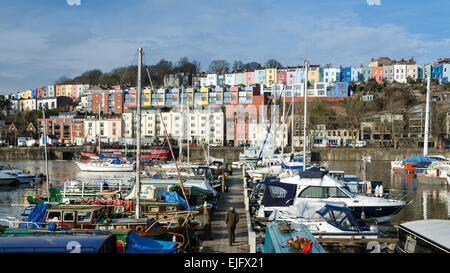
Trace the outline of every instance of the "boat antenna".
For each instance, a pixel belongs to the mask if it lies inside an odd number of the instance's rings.
[[[189,211],[191,210],[190,207],[188,200],[188,198],[186,196],[183,184],[178,166],[177,161],[174,155],[170,140],[168,136],[166,128],[162,114],[160,110],[160,106],[159,105],[155,106],[157,107],[159,114],[162,125],[163,123],[164,131],[165,135],[168,143],[171,154],[174,161],[175,166],[179,180],[179,185],[182,191],[183,196],[187,204],[188,209]],[[152,90],[154,90],[153,87],[152,82],[149,71],[147,65],[146,67],[147,75],[148,75]]]

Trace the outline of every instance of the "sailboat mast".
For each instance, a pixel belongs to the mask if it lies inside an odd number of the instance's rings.
[[[42,110],[43,112],[44,133],[44,141],[45,161],[46,180],[47,191],[49,200],[50,202],[50,192],[49,190],[50,188],[48,167],[47,148],[47,128],[45,112],[45,105]]]
[[[179,153],[179,159],[180,159],[182,155],[183,141],[184,138],[185,122],[182,122],[182,131],[181,129],[182,134],[180,138]],[[182,114],[183,118],[182,120],[184,121],[184,114],[183,116],[184,110],[184,105],[183,101],[185,100],[183,98],[184,90],[182,85],[181,100],[181,105],[180,109],[181,109],[180,113]]]
[[[429,130],[429,126],[430,104],[430,74],[427,79],[427,86],[426,105],[425,126],[424,145],[423,155],[426,156],[427,156],[428,152],[428,146]]]
[[[304,92],[304,130],[303,135],[304,133],[303,142],[303,171],[307,170],[306,169],[306,145],[307,139],[306,135],[307,113],[307,94],[308,74],[308,68],[309,64],[308,60],[305,60],[305,73]]]
[[[294,82],[292,82],[291,100],[292,114],[291,134],[291,152],[293,155],[294,151],[294,145],[293,141],[294,131],[294,110],[295,106],[294,97]]]
[[[191,138],[190,131],[190,108],[189,103],[188,96],[186,96],[187,101],[186,106],[187,104],[187,125],[188,123],[187,130],[187,163],[189,166],[190,148],[190,136]]]
[[[287,93],[283,92],[283,111],[282,134],[282,155],[284,158],[284,154],[285,138],[286,129],[285,124],[285,112],[286,98],[286,94]],[[283,87],[283,91],[285,89],[284,85]]]
[[[139,219],[140,213],[140,192],[141,188],[140,181],[140,170],[141,148],[141,93],[142,85],[141,87],[142,63],[142,48],[138,48],[138,64],[137,87],[137,92],[136,96],[137,104],[137,108],[136,112],[137,116],[137,142],[136,151],[136,183],[135,185],[136,189],[135,193],[136,203],[136,216],[135,214],[136,219]]]

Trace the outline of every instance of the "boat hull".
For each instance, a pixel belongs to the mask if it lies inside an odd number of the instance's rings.
[[[77,164],[80,169],[80,170],[88,172],[129,172],[133,171],[133,165],[131,164],[119,165],[115,166],[111,165],[97,165],[85,163],[82,163],[78,162]]]

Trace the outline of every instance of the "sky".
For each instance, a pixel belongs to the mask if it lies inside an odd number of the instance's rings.
[[[245,62],[255,61],[262,64],[273,58],[285,65],[301,65],[306,57],[312,64],[340,66],[367,65],[373,57],[389,57],[393,59],[414,58],[420,66],[439,58],[450,57],[450,18],[447,14],[450,9],[450,1],[434,0],[332,0],[311,1],[293,0],[61,0],[1,0],[0,8],[0,95],[53,84],[60,76],[75,77],[88,70],[97,69],[108,72],[117,67],[137,64],[137,47],[144,47],[144,64],[154,64],[163,59],[176,63],[182,56],[200,62],[201,69],[205,71],[212,60],[223,59],[232,64],[236,59]]]

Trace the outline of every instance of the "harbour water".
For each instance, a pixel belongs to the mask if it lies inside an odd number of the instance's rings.
[[[402,198],[407,201],[411,201],[394,219],[392,224],[399,224],[408,221],[424,219],[450,219],[450,190],[446,180],[434,181],[421,181],[412,174],[392,173],[390,167],[390,161],[375,161],[367,164],[367,178],[370,180],[383,181],[383,187],[389,189],[392,197]],[[23,209],[27,204],[26,196],[33,195],[43,195],[47,190],[45,181],[29,185],[23,185],[18,188],[4,187],[0,187],[0,218],[11,217],[18,217]],[[74,161],[62,161],[49,161],[49,174],[52,185],[61,184],[65,181],[73,179],[79,179],[83,180],[94,179],[98,177],[131,177],[132,173],[84,173],[79,170]],[[45,161],[18,160],[16,161],[0,162],[0,165],[9,166],[27,171],[34,174],[45,173]],[[361,163],[357,161],[329,161],[329,170],[342,170],[347,174],[351,174],[356,175],[361,178]]]

